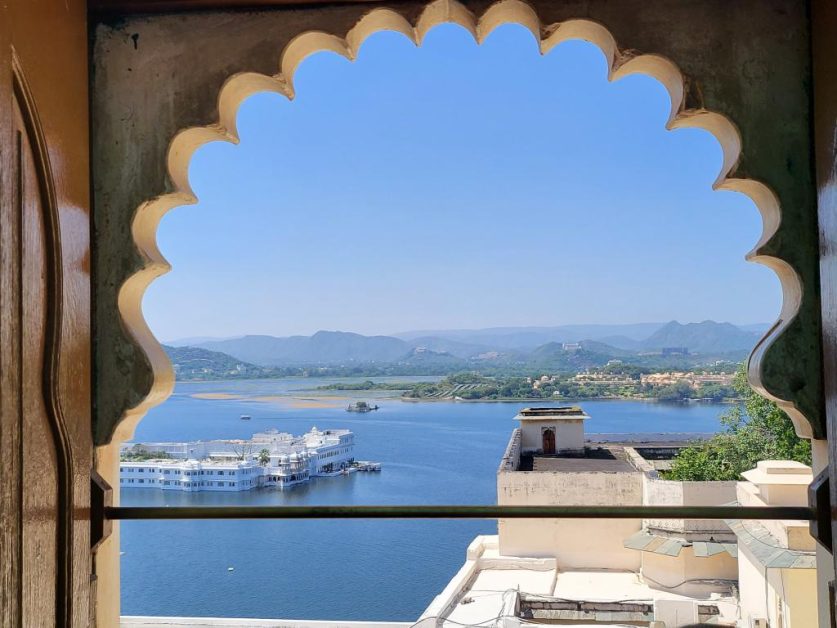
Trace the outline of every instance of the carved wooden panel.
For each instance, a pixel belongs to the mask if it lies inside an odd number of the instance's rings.
[[[43,136],[35,107],[19,65],[12,61],[12,114],[7,162],[10,172],[0,220],[0,257],[3,263],[0,278],[0,337],[2,370],[0,444],[2,460],[3,528],[3,585],[2,624],[12,626],[66,626],[72,619],[73,596],[71,572],[74,558],[72,461],[65,422],[60,407],[57,382],[61,328],[61,261],[57,211],[52,176]]]

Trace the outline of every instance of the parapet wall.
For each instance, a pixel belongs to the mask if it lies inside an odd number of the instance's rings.
[[[518,471],[521,453],[522,433],[520,428],[515,428],[502,458],[498,469],[498,473]]]
[[[591,569],[600,568],[638,570],[640,566],[640,553],[623,547],[623,541],[641,529],[641,519],[618,520],[598,519],[516,519],[498,521],[500,555],[508,556],[555,557],[560,569]],[[505,472],[502,465],[498,477],[498,505],[641,505],[643,497],[642,473],[568,472]]]
[[[707,481],[703,482],[693,481],[688,482],[664,480],[645,474],[643,478],[643,503],[649,505],[694,506],[711,506],[724,505],[736,501],[736,481]],[[708,534],[717,533],[731,534],[729,527],[721,520],[705,520],[689,519],[685,520],[649,519],[644,522],[648,528],[679,533],[696,532]]]

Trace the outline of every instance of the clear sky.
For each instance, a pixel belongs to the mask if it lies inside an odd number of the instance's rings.
[[[367,40],[354,64],[327,52],[306,59],[296,74],[294,102],[274,94],[255,95],[239,111],[240,145],[214,143],[199,150],[189,172],[200,204],[173,209],[162,221],[157,238],[174,270],[150,286],[143,308],[153,331],[164,341],[193,336],[278,335],[309,334],[323,328],[372,334],[421,329],[477,328],[493,326],[717,320],[738,323],[772,322],[780,310],[780,285],[770,270],[742,259],[761,234],[761,218],[749,198],[733,193],[710,190],[721,163],[721,150],[709,134],[696,130],[665,131],[669,99],[661,84],[639,75],[608,84],[602,53],[592,45],[570,41],[542,57],[530,32],[511,24],[500,28],[481,47],[460,27],[445,24],[431,31],[419,49],[398,33],[378,33]]]

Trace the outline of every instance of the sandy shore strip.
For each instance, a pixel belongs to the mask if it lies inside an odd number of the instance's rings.
[[[327,397],[308,398],[288,396],[275,395],[273,396],[263,396],[251,398],[254,401],[273,403],[278,403],[293,408],[307,408],[322,409],[343,407],[349,399],[345,397]]]
[[[298,409],[308,408],[317,409],[339,408],[345,406],[349,401],[349,397],[341,396],[332,396],[300,397],[289,395],[265,395],[252,397],[224,392],[191,393],[190,397],[197,399],[210,400],[241,400],[279,404],[288,407]]]
[[[243,399],[243,397],[239,395],[235,395],[230,393],[218,392],[210,392],[206,393],[195,393],[189,396],[196,399],[217,400],[234,400]]]

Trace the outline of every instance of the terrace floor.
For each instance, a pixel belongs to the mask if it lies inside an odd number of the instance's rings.
[[[624,450],[620,447],[587,447],[583,454],[569,454],[547,455],[538,454],[521,456],[518,471],[551,472],[567,472],[571,473],[592,472],[622,473],[629,472],[636,472],[637,470],[627,459]]]

